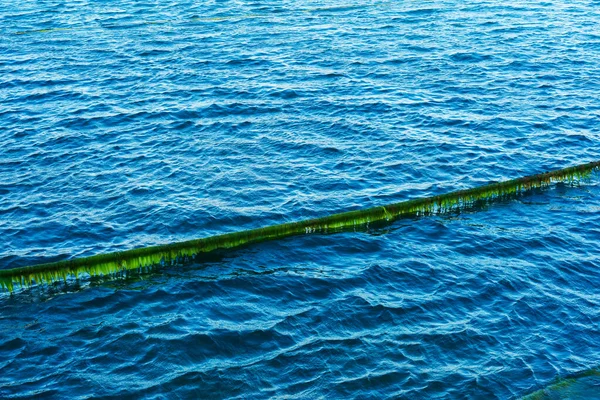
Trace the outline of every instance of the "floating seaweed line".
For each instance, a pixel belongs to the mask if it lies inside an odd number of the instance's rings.
[[[81,25],[73,27],[53,27],[37,29],[24,30],[13,32],[16,35],[27,35],[45,33],[51,33],[63,31],[78,30],[84,30],[88,31],[93,29],[110,28],[121,28],[140,27],[150,25],[167,25],[181,23],[185,23],[185,20],[175,19],[166,19],[162,20],[142,20],[131,23],[118,23],[107,25],[90,26]],[[189,20],[193,22],[211,22],[209,23],[228,21],[236,21],[250,19],[267,19],[279,15],[279,13],[265,13],[263,14],[240,14],[194,17]],[[354,11],[363,9],[387,6],[391,6],[392,2],[378,2],[378,3],[349,6],[320,7],[294,10],[298,12],[317,14],[325,12],[329,13],[333,12]]]
[[[600,377],[600,369],[598,367],[574,374],[564,378],[559,378],[552,384],[547,387],[532,393],[521,398],[521,400],[547,400],[572,398],[585,399],[593,397],[597,397],[597,388]]]
[[[225,234],[187,241],[110,253],[69,260],[10,269],[0,269],[0,287],[11,292],[17,287],[27,287],[32,285],[65,281],[69,278],[77,279],[81,276],[109,276],[121,274],[131,271],[145,271],[156,267],[183,264],[200,260],[202,256],[219,249],[230,249],[254,243],[284,238],[301,234],[326,233],[368,226],[372,223],[384,223],[407,217],[423,216],[463,210],[482,204],[504,199],[509,199],[536,188],[546,187],[555,182],[577,183],[591,178],[592,173],[600,169],[600,161],[585,164],[511,180],[448,193],[360,210],[340,213],[324,217]]]

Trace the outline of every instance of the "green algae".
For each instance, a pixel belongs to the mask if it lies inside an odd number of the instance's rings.
[[[266,14],[246,14],[244,15],[236,15],[224,16],[204,17],[200,17],[192,18],[192,21],[197,22],[218,22],[234,20],[240,20],[258,18],[267,18],[270,16]]]
[[[194,17],[189,20],[193,22],[210,22],[239,21],[247,19],[265,19],[274,17],[276,14],[240,14],[236,15],[221,16],[205,17]],[[299,10],[300,12],[317,14],[323,12],[350,11],[369,8],[389,6],[393,3],[387,2],[381,2],[368,5],[346,6],[318,7]],[[83,30],[88,31],[102,28],[98,26],[87,26],[67,27],[59,27],[25,30],[13,32],[14,35],[27,35],[72,30]],[[167,20],[145,21],[140,21],[134,24],[142,26],[147,25],[158,25],[175,24],[183,21],[174,19],[165,19]],[[119,24],[111,25],[112,28],[127,27],[131,26],[130,22],[126,24]]]
[[[62,31],[72,30],[74,28],[45,28],[41,29],[24,31],[20,31],[13,33],[16,35],[23,35],[39,33],[49,33],[53,32]]]
[[[390,6],[393,4],[390,2],[377,2],[379,3],[368,4],[350,5],[334,6],[330,6],[311,8],[305,9],[302,11],[309,13],[329,12],[346,11],[352,11],[369,8],[382,7],[386,6]]]
[[[0,270],[0,287],[12,292],[17,287],[26,287],[36,284],[47,284],[59,281],[66,281],[69,277],[78,278],[83,275],[98,276],[110,276],[114,274],[160,266],[180,264],[197,260],[200,255],[221,249],[230,249],[254,243],[304,234],[333,232],[351,228],[367,227],[372,223],[386,223],[400,218],[438,214],[467,208],[501,199],[507,199],[529,190],[548,186],[554,182],[563,182],[574,183],[589,179],[592,173],[600,168],[600,160],[559,170],[434,196],[360,210],[341,213],[324,217],[220,235],[188,241],[148,247],[69,260],[11,269]]]
[[[528,395],[524,396],[521,400],[539,400],[562,399],[587,399],[599,397],[597,388],[600,383],[600,370],[596,368],[587,370],[571,376],[563,378],[559,378],[553,383],[547,387],[536,391]]]

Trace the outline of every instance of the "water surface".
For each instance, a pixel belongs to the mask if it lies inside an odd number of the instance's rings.
[[[421,1],[352,3],[306,0],[291,2],[70,2],[0,3],[0,269],[195,238],[427,196],[600,159],[600,5],[596,2],[529,2]],[[516,398],[554,382],[555,378],[600,365],[599,302],[600,187],[596,181],[578,188],[562,185],[473,212],[401,221],[377,230],[291,238],[222,254],[202,264],[167,269],[137,278],[87,282],[0,296],[0,397],[44,396],[159,397],[164,394],[210,398],[287,397],[312,398]]]

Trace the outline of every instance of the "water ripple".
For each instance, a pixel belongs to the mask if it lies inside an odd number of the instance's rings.
[[[600,69],[599,11],[595,3],[431,1],[345,3],[306,0],[299,3],[99,3],[95,2],[0,4],[0,238],[0,269],[201,237],[425,196],[595,160],[600,152]],[[335,235],[298,237],[215,255],[201,264],[113,280],[84,280],[0,297],[0,397],[48,396],[157,397],[167,392],[179,397],[244,398],[250,397],[347,398],[514,398],[540,388],[553,380],[600,364],[598,344],[599,188],[595,184],[578,187],[563,185],[474,212],[398,222],[391,226]]]

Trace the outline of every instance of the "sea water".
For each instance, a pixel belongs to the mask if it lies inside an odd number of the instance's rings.
[[[600,159],[600,3],[592,1],[404,1],[400,2],[288,1],[123,2],[90,1],[0,2],[0,269],[198,238],[434,195]],[[355,398],[518,398],[567,376],[600,365],[600,187],[597,179],[580,185],[559,185],[467,212],[402,220],[381,228],[327,235],[307,235],[216,254],[204,262],[123,278],[87,279],[0,295],[0,398],[40,397]]]

